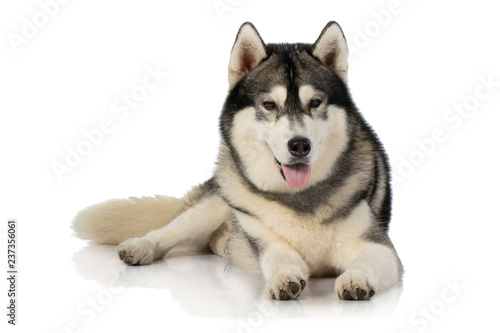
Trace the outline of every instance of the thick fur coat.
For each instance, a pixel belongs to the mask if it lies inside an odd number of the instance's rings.
[[[194,188],[182,199],[160,196],[153,198],[113,200],[90,207],[80,212],[74,220],[74,228],[80,237],[100,243],[117,244],[120,259],[130,265],[144,265],[161,258],[171,249],[181,243],[207,244],[213,252],[229,259],[236,264],[262,273],[270,296],[280,300],[297,298],[312,276],[333,275],[337,277],[334,288],[340,299],[363,300],[399,282],[402,278],[403,268],[388,234],[391,211],[391,197],[389,169],[387,157],[377,137],[356,108],[347,86],[347,44],[338,23],[329,22],[314,44],[265,44],[252,24],[246,22],[240,29],[231,52],[228,74],[230,89],[220,117],[221,144],[215,174],[210,180]]]

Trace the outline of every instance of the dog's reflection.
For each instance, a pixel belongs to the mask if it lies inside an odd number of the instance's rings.
[[[168,289],[172,296],[187,313],[198,316],[221,318],[240,318],[243,322],[260,318],[299,318],[303,317],[314,318],[389,318],[397,307],[403,288],[395,287],[377,295],[368,301],[340,301],[334,291],[334,278],[310,279],[298,300],[286,301],[270,300],[264,287],[265,283],[262,277],[231,264],[228,260],[213,254],[207,250],[184,247],[173,249],[164,259],[145,266],[126,266],[119,259],[116,253],[116,246],[98,245],[91,244],[74,254],[74,265],[83,278],[95,281],[115,290],[125,290],[129,288],[151,288]]]

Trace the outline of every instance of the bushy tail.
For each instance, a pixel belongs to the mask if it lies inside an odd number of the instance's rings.
[[[73,228],[80,238],[103,244],[118,244],[130,238],[143,236],[150,231],[158,229],[166,225],[172,220],[181,212],[182,200],[173,197],[163,196],[154,197],[119,199],[106,201],[89,207],[79,212],[73,221]]]

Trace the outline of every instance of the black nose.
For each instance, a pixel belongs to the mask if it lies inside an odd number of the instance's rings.
[[[311,142],[306,138],[293,138],[295,139],[291,139],[288,143],[288,148],[290,152],[293,156],[299,157],[303,157],[308,155],[311,149]]]

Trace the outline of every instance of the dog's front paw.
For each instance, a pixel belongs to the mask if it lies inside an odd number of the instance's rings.
[[[119,255],[120,259],[129,265],[144,265],[151,264],[154,259],[154,247],[151,241],[142,238],[132,238],[123,242],[118,246],[117,251]]]
[[[291,266],[282,269],[274,273],[267,283],[270,294],[273,299],[286,300],[294,299],[298,297],[304,288],[306,284],[306,279],[303,273],[297,268]]]
[[[337,294],[340,299],[347,300],[366,300],[370,298],[375,294],[375,290],[366,275],[360,272],[345,272],[339,276],[336,280],[335,285],[335,289]]]

